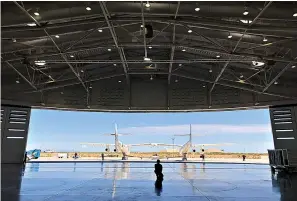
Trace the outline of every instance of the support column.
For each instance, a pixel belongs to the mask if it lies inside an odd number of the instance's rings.
[[[19,164],[23,162],[27,141],[30,118],[31,108],[27,107],[1,105],[1,163],[12,163]]]
[[[270,115],[273,137],[275,149],[286,149],[297,150],[297,105],[287,105],[285,106],[278,106],[270,107]]]

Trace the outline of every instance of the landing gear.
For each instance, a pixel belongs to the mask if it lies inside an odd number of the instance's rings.
[[[128,156],[124,154],[123,153],[122,160],[128,160]]]
[[[187,161],[187,153],[183,153],[183,156],[182,161]]]

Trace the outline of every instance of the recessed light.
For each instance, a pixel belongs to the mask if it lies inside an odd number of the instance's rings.
[[[273,83],[276,85],[279,83],[276,81]]]
[[[294,12],[293,17],[297,17],[297,13],[295,13]]]
[[[209,69],[209,72],[212,73],[212,69]]]
[[[145,7],[149,8],[151,6],[149,5],[151,4],[147,3],[146,2]]]
[[[86,7],[86,10],[90,11],[92,9],[90,7]]]
[[[36,16],[39,16],[39,13],[38,12],[34,12],[35,17]]]
[[[27,26],[32,26],[32,27],[37,25],[35,24],[37,23],[28,23]]]
[[[189,31],[188,29],[188,33],[192,33],[192,32],[191,28]]]
[[[149,46],[149,49],[152,49],[152,46]]]
[[[123,81],[120,80],[117,82],[121,83]]]
[[[74,55],[70,55],[71,58],[74,58]]]
[[[263,40],[263,42],[267,42],[268,41],[267,38],[264,37]]]
[[[18,80],[16,80],[16,83],[19,84],[21,82]]]
[[[59,35],[54,36],[57,38],[59,38]]]
[[[200,9],[201,8],[197,7],[196,6],[195,11],[200,11]]]
[[[108,51],[111,51],[111,49],[108,49]]]
[[[103,32],[103,30],[102,29],[98,29],[99,32]]]
[[[216,58],[220,58],[222,56],[218,55],[217,54]]]
[[[294,65],[290,68],[295,68],[297,66]]]
[[[184,52],[187,50],[183,49],[181,50]]]
[[[44,61],[35,61],[35,64],[39,66],[43,66],[47,63]]]

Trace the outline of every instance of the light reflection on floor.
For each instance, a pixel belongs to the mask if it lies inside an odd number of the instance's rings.
[[[218,201],[260,201],[264,200],[271,201],[277,200],[286,201],[294,201],[297,195],[297,180],[295,176],[272,176],[268,165],[261,165],[223,164],[215,164],[171,163],[163,164],[164,181],[162,189],[156,189],[154,185],[155,181],[155,175],[153,169],[155,163],[131,163],[127,162],[111,163],[35,163],[27,164],[23,172],[18,165],[2,165],[2,200],[6,201],[48,201],[52,200],[63,201],[90,201],[125,200],[129,201],[140,200],[164,200],[173,201],[177,200]]]

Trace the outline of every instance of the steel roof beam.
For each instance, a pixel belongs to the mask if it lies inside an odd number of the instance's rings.
[[[128,66],[126,60],[126,59],[123,48],[119,46],[117,39],[117,38],[113,25],[109,20],[109,18],[107,12],[108,12],[106,7],[104,3],[99,1],[101,9],[105,18],[105,20],[108,26],[113,39],[116,47],[118,50],[121,60],[122,65],[126,76],[126,80],[128,85],[130,85],[129,82],[130,84],[129,76],[127,70]]]
[[[265,6],[249,25],[248,28],[246,28],[240,39],[238,41],[231,54],[232,55],[236,50],[239,44],[243,38],[249,28],[250,27],[254,24],[259,17],[264,13],[267,8],[271,5],[272,1],[269,2],[269,3],[265,5]],[[213,90],[216,84],[219,80],[225,70],[230,62],[228,60],[224,65],[220,72],[216,78],[215,81],[211,87],[210,91],[209,92],[210,95]]]
[[[55,46],[56,48],[59,52],[59,53],[64,60],[65,62],[69,67],[78,79],[82,85],[85,89],[88,94],[88,89],[78,74],[75,70],[73,66],[70,64],[65,56],[62,52],[61,50],[52,38],[48,33],[45,27],[43,30],[47,36],[48,36]],[[30,18],[40,27],[42,27],[40,23],[23,7],[15,1],[13,2]]]
[[[264,94],[262,91],[258,91],[253,89],[242,87],[230,84],[229,84],[218,82],[217,84],[222,86],[226,86],[226,87],[239,89],[245,91],[253,92],[254,93],[267,95],[277,97],[285,98],[295,100],[297,100],[297,97],[291,97],[279,94],[271,93],[264,92]],[[214,81],[204,79],[190,76],[181,74],[179,73],[173,73],[173,75],[189,79],[201,81],[201,82],[214,83]]]
[[[20,72],[11,64],[7,61],[5,63],[10,67],[21,77],[34,89],[37,91],[38,90],[36,86],[30,81]]]
[[[286,65],[275,77],[271,80],[263,90],[262,92],[264,93],[267,89],[268,90],[269,87],[277,81],[277,79],[279,79],[282,74],[288,69],[296,62],[297,62],[296,60],[295,62],[291,62]],[[295,61],[297,58],[296,56]]]
[[[168,81],[168,85],[169,85],[171,80],[171,76],[172,70],[173,62],[172,62],[174,58],[175,46],[176,45],[175,42],[175,34],[176,34],[175,32],[176,26],[174,22],[173,28],[172,39],[172,43],[170,56],[170,60],[171,62],[169,64],[169,68]],[[178,13],[180,5],[180,1],[178,1],[178,2],[174,18],[174,20],[176,20]]]

